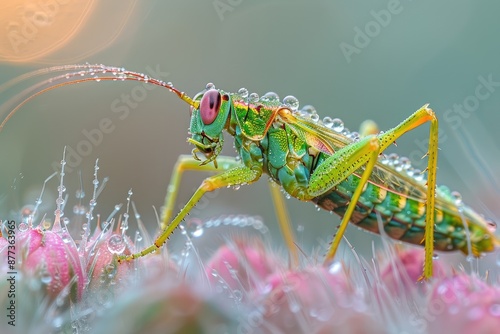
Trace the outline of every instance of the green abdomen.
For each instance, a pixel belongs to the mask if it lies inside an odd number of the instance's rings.
[[[426,211],[424,202],[380,188],[372,183],[368,183],[366,188],[357,204],[356,209],[350,221],[361,228],[375,233],[380,234],[380,226],[383,226],[384,232],[393,239],[417,245],[423,245],[425,226]],[[467,234],[463,220],[468,223],[473,254],[478,255],[483,252],[494,251],[494,239],[486,229],[483,222],[475,221],[468,213],[468,208],[461,214],[454,206],[446,209],[437,208],[435,213],[436,221],[434,233],[435,249],[439,251],[450,251],[459,250],[468,255]],[[316,198],[312,201],[327,211],[332,211],[343,217],[359,179],[356,175],[352,175],[340,184],[331,192]]]

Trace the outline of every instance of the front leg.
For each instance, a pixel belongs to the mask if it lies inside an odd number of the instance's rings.
[[[154,252],[164,245],[165,242],[185,217],[203,196],[207,192],[213,191],[220,188],[237,185],[248,184],[257,181],[262,174],[262,170],[257,168],[253,169],[245,166],[240,166],[228,170],[217,175],[206,178],[195,192],[191,198],[170,224],[168,224],[154,242],[155,243],[142,251],[131,255],[120,255],[117,260],[120,262],[132,260]]]

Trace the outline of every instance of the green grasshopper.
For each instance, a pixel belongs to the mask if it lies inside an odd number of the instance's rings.
[[[424,279],[432,278],[432,261],[434,250],[445,251],[459,250],[465,254],[476,256],[493,251],[500,243],[499,239],[493,234],[495,224],[462,203],[459,198],[444,187],[436,187],[436,178],[438,139],[438,121],[433,111],[426,105],[416,111],[404,121],[389,131],[376,133],[364,130],[359,137],[342,129],[329,118],[319,121],[317,115],[307,108],[298,111],[298,101],[291,96],[280,101],[275,93],[268,93],[260,98],[244,89],[232,94],[216,88],[210,83],[203,92],[191,98],[168,83],[120,68],[97,65],[72,65],[50,68],[44,72],[67,72],[33,87],[32,95],[15,107],[0,125],[0,130],[18,109],[33,97],[60,86],[94,80],[129,80],[145,82],[167,88],[191,107],[190,136],[188,141],[195,146],[191,154],[179,157],[171,179],[162,220],[162,231],[152,245],[135,254],[118,256],[120,262],[131,260],[157,251],[165,242],[205,193],[224,187],[247,185],[257,181],[264,174],[269,175],[289,196],[313,203],[326,210],[340,215],[342,220],[325,256],[325,263],[330,263],[333,259],[349,221],[362,228],[380,234],[380,227],[389,236],[397,240],[425,246]],[[405,133],[425,123],[430,123],[427,176],[415,172],[408,159],[381,155],[386,149]],[[205,179],[179,213],[171,220],[182,173],[187,170],[213,171],[218,173]],[[223,131],[233,137],[240,160],[220,155],[224,142]],[[294,255],[293,235],[287,225],[283,207],[278,209],[280,223],[289,249]],[[278,204],[280,194],[273,191],[273,197]]]

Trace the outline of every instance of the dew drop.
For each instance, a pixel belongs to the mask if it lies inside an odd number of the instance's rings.
[[[411,166],[411,162],[409,158],[405,157],[402,157],[399,159],[400,165],[401,170],[408,170]]]
[[[326,127],[331,128],[333,127],[333,119],[331,117],[327,116],[323,118],[323,123]]]
[[[249,94],[248,90],[245,88],[240,88],[238,91],[238,95],[243,98],[247,98]]]
[[[259,95],[256,93],[251,93],[249,96],[249,102],[251,103],[255,103],[259,101]]]
[[[126,246],[122,237],[121,235],[115,234],[109,238],[107,243],[107,247],[110,253],[115,254],[119,254],[123,252],[125,250]]]
[[[52,277],[48,271],[46,270],[44,270],[41,274],[41,275],[40,279],[43,284],[48,284],[52,281]]]
[[[63,318],[62,316],[58,316],[56,317],[52,320],[52,324],[54,328],[58,328],[62,327],[62,326],[64,322]],[[63,304],[59,305],[60,306]]]
[[[239,290],[234,290],[233,293],[235,300],[238,301],[238,302],[242,300],[243,296],[242,292]]]
[[[458,191],[454,191],[451,193],[451,197],[453,198],[455,205],[459,206],[463,205],[462,196]]]
[[[105,272],[107,273],[107,277],[110,278],[114,278],[116,276],[117,270],[116,266],[112,264],[109,264],[105,266]]]
[[[208,90],[215,89],[215,85],[212,83],[207,83],[206,86],[206,90]]]
[[[199,237],[203,235],[204,231],[203,227],[201,225],[197,225],[194,231],[191,232],[191,235],[194,237]]]
[[[435,253],[435,255],[434,253],[432,257],[433,259],[434,260],[438,260],[439,259],[439,255]]]
[[[337,274],[341,272],[342,266],[341,262],[335,261],[337,262],[334,262],[329,266],[328,271],[331,274]]]
[[[261,101],[266,102],[279,102],[279,97],[276,93],[272,92],[269,92],[265,94],[260,98]]]
[[[311,117],[311,115],[316,114],[317,114],[316,109],[311,105],[305,105],[300,111],[301,115],[305,117]]]
[[[293,96],[289,95],[290,96],[286,96],[283,100],[283,104],[287,106],[293,111],[297,111],[299,106],[299,102],[297,98]]]
[[[289,304],[289,308],[292,313],[296,313],[300,311],[300,307],[299,303],[295,300],[291,300]]]
[[[496,231],[497,227],[497,223],[491,220],[487,219],[486,218],[486,222],[488,226],[488,230],[493,233]]]
[[[399,163],[399,158],[398,154],[394,153],[390,153],[387,158],[388,160],[388,164],[392,166],[394,166]]]
[[[27,224],[23,222],[21,222],[18,227],[18,230],[21,232],[26,232],[28,229],[28,224]]]
[[[348,137],[352,139],[354,141],[359,141],[360,137],[359,133],[357,132],[352,132],[350,133],[349,133]]]
[[[340,133],[345,130],[344,124],[342,120],[338,118],[336,118],[332,120],[332,124],[331,128],[335,131],[339,133]]]

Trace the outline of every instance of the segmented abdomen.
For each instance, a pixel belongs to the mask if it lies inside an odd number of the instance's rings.
[[[424,202],[386,190],[371,183],[368,183],[358,203],[350,221],[361,228],[375,233],[380,234],[378,218],[380,219],[386,234],[394,239],[418,245],[423,245],[425,226],[426,209]],[[462,217],[459,212],[446,209],[437,208],[435,213],[436,221],[434,235],[435,249],[439,251],[448,251],[459,250],[468,255],[467,236],[463,220],[468,222],[473,254],[478,255],[483,252],[494,251],[494,241],[482,222],[476,222],[464,212]],[[320,207],[328,211],[332,211],[343,217],[359,179],[356,175],[352,175],[342,182],[333,191],[312,200]]]

